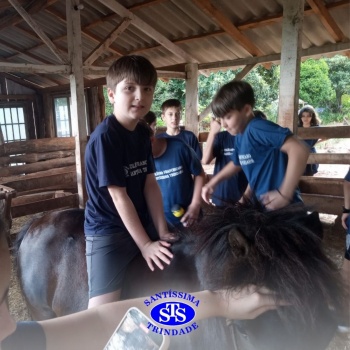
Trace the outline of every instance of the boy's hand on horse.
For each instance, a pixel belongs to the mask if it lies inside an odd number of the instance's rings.
[[[214,187],[209,184],[211,183],[207,183],[207,184],[203,186],[202,191],[202,197],[204,201],[208,204],[211,204],[210,201],[211,196],[214,191]]]
[[[160,241],[149,241],[143,245],[140,249],[142,254],[148,265],[151,270],[154,271],[153,263],[159,267],[162,271],[164,268],[162,261],[169,265],[174,255],[167,249],[172,245],[168,242],[159,240]]]
[[[260,199],[263,205],[269,210],[274,210],[282,208],[286,206],[291,203],[291,199],[290,199],[279,191],[280,190],[274,190],[266,193],[260,196]]]
[[[189,227],[193,225],[193,224],[197,222],[200,212],[200,203],[196,204],[192,204],[188,207],[186,212],[181,219],[181,223],[182,223],[184,227]]]

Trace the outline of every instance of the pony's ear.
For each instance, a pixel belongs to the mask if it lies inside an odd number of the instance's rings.
[[[228,234],[228,240],[234,256],[239,257],[244,257],[248,255],[249,251],[249,244],[247,240],[243,234],[241,233],[237,227],[231,228]]]
[[[316,211],[315,211],[311,213],[306,217],[304,222],[305,226],[313,232],[322,239],[323,237],[323,226],[321,222],[319,217],[319,213]]]

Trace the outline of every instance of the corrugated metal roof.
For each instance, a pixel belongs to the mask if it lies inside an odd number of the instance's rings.
[[[220,62],[230,60],[240,60],[254,56],[241,42],[227,33],[218,21],[200,8],[208,0],[149,0],[145,1],[129,0],[120,0],[119,3],[163,36],[196,60],[199,64]],[[253,0],[249,1],[229,0],[210,0],[217,11],[231,22],[258,52],[260,56],[279,54],[281,50],[283,0]],[[330,55],[338,53],[350,53],[350,1],[340,0],[324,0],[322,11],[314,10],[306,0],[302,42],[302,49],[319,48],[329,44]],[[31,27],[20,17],[15,9],[9,5],[0,7],[0,61],[8,63],[61,64],[61,62],[41,40]],[[107,67],[117,58],[125,54],[140,54],[150,59],[157,69],[183,71],[186,60],[158,43],[148,32],[137,27],[132,22],[120,35],[91,65],[99,67]],[[80,3],[85,7],[80,11],[82,32],[82,51],[84,61],[95,49],[123,20],[123,15],[117,14],[97,0],[85,0]],[[31,17],[64,55],[68,56],[66,13],[66,0],[52,0],[45,2],[21,0],[21,4]],[[23,74],[12,73],[43,88],[69,83],[69,78],[59,74],[41,75]],[[320,18],[325,9],[329,18]],[[335,45],[343,42],[340,52]],[[102,76],[90,75],[86,79],[92,79]],[[323,56],[327,53],[320,51]]]

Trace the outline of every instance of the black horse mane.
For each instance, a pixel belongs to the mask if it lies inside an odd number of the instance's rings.
[[[304,323],[312,324],[316,310],[321,305],[327,305],[332,309],[339,310],[343,307],[345,299],[343,284],[339,271],[335,265],[325,253],[322,246],[322,226],[317,212],[309,213],[306,207],[300,204],[294,204],[279,210],[267,211],[259,202],[255,201],[244,204],[229,204],[223,208],[215,207],[209,207],[202,220],[192,230],[190,236],[195,237],[192,241],[195,246],[193,253],[196,257],[196,264],[200,281],[204,289],[214,290],[223,288],[234,289],[239,289],[252,284],[259,287],[264,286],[275,292],[276,299],[282,299],[292,306],[277,310],[282,318],[289,319],[294,315]]]

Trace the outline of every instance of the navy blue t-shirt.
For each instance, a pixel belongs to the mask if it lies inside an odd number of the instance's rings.
[[[127,193],[134,205],[142,224],[145,228],[150,223],[150,218],[144,194],[144,188],[147,175],[154,172],[154,165],[149,134],[142,124],[138,124],[134,131],[129,131],[118,122],[115,116],[111,115],[102,121],[91,135],[85,151],[86,187],[89,199],[86,204],[84,229],[86,235],[100,235],[126,231],[125,226],[117,211],[106,186],[126,187]]]
[[[200,147],[199,142],[197,138],[193,132],[186,130],[181,130],[179,134],[177,135],[170,135],[165,132],[161,133],[156,136],[158,138],[162,138],[179,139],[181,140],[190,146],[195,152],[199,160],[203,159],[202,158],[202,151]]]
[[[234,164],[241,166],[253,191],[258,197],[266,192],[278,189],[283,181],[288,161],[287,155],[280,150],[287,137],[293,134],[288,128],[284,128],[272,122],[257,116],[250,121],[242,134],[238,134],[235,139],[235,150],[232,156]],[[293,201],[298,202],[301,200],[298,188],[295,192]]]
[[[216,186],[214,191],[212,195],[212,201],[216,206],[224,205],[224,201],[238,201],[242,196],[247,186],[247,180],[243,170],[229,179],[221,182]],[[232,136],[228,131],[222,131],[217,134],[214,139],[213,148],[213,155],[215,158],[214,175],[220,171],[231,161],[231,157],[234,150],[234,144],[235,136]]]
[[[344,179],[345,180],[349,182],[350,182],[350,167],[349,170]]]
[[[203,170],[200,162],[192,148],[187,145],[183,141],[172,138],[165,138],[167,141],[167,147],[165,152],[159,157],[154,159],[156,170],[155,176],[161,190],[163,201],[164,211],[167,222],[173,225],[179,225],[181,218],[176,217],[172,214],[171,209],[174,204],[178,204],[186,210],[192,201],[194,186],[194,181],[192,175],[196,176],[200,175]]]

